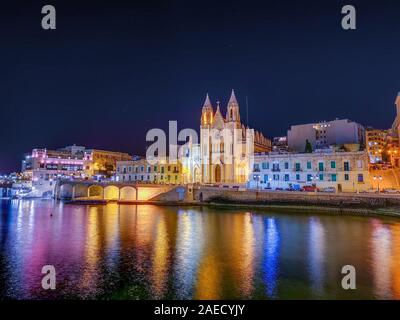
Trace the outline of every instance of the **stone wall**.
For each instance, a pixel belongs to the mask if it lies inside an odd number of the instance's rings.
[[[283,192],[259,191],[247,190],[241,191],[233,189],[201,187],[194,189],[194,200],[205,202],[234,203],[247,204],[282,205],[304,205],[323,206],[365,208],[375,208],[398,207],[400,211],[400,195],[368,194],[347,194],[343,193],[337,194],[321,193],[299,192]]]

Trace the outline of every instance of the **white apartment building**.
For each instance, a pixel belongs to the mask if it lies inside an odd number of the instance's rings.
[[[291,153],[281,154],[277,153],[261,154],[255,154],[253,170],[250,174],[248,186],[251,188],[276,190],[280,188],[285,189],[290,188],[299,189],[305,186],[315,186],[320,189],[334,187],[337,192],[351,192],[364,191],[370,189],[370,180],[368,168],[368,156],[366,152],[335,152],[331,150],[324,150],[323,152],[305,153]]]
[[[160,160],[155,164],[151,164],[145,159],[137,159],[139,160],[123,161],[117,161],[116,180],[122,182],[148,183],[169,184],[178,184],[182,183],[182,167],[180,163],[171,164],[166,160]]]
[[[294,152],[305,152],[306,144],[307,139],[310,144],[311,144],[312,150],[327,148],[334,145],[355,144],[364,145],[365,130],[363,126],[347,119],[340,120],[337,120],[326,122],[297,125],[291,126],[291,129],[287,133],[289,149]]]

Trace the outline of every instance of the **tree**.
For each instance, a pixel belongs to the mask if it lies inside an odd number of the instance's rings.
[[[312,151],[312,146],[308,139],[306,139],[305,152],[306,153],[312,153],[313,149]]]

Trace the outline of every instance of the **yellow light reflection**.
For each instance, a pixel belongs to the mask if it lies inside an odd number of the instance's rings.
[[[392,254],[391,258],[392,280],[392,284],[393,298],[398,299],[400,299],[400,225],[397,224],[392,226]]]
[[[153,290],[156,299],[162,298],[165,292],[166,288],[166,284],[168,269],[168,250],[169,252],[168,240],[166,224],[165,219],[161,218],[158,223],[156,229],[156,236],[154,246],[153,262],[152,277],[152,282]]]

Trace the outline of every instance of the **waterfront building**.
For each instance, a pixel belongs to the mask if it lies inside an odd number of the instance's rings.
[[[387,139],[388,135],[388,130],[383,130],[370,128],[366,128],[366,149],[370,159],[370,163],[374,164],[383,162],[383,156],[386,146]]]
[[[152,160],[150,164],[146,159],[138,159],[127,161],[118,161],[117,163],[116,180],[120,182],[150,183],[161,184],[179,184],[183,183],[182,166],[179,162],[174,164],[168,162],[168,158],[160,159],[154,163]]]
[[[288,146],[291,151],[298,152],[305,152],[307,143],[307,140],[311,146],[312,150],[323,149],[334,145],[357,144],[359,145],[361,150],[364,146],[365,130],[363,126],[355,122],[345,119],[341,120],[337,119],[332,121],[291,126],[291,127],[287,134],[288,140]]]
[[[190,145],[185,155],[186,158],[182,159],[184,176],[183,180],[188,183],[210,183],[217,184],[221,183],[230,184],[243,184],[247,182],[250,165],[254,152],[266,152],[271,151],[272,147],[271,140],[267,139],[263,134],[248,127],[241,121],[239,105],[233,89],[230,98],[228,102],[225,117],[223,116],[218,102],[215,110],[207,93],[203,106],[200,121],[200,143]],[[226,139],[229,135],[233,139]]]
[[[400,140],[400,91],[397,96],[395,101],[396,109],[396,117],[394,123],[393,121],[392,129],[393,133],[395,133],[399,138]]]
[[[287,136],[282,136],[284,137],[275,137],[273,138],[272,149],[275,152],[282,152],[280,153],[288,152],[288,143]]]
[[[96,176],[100,176],[105,178],[109,178],[115,174],[116,166],[116,161],[129,160],[132,158],[129,154],[125,153],[93,149],[88,149],[82,146],[73,145],[55,150],[43,149],[33,149],[31,154],[26,156],[22,163],[22,174],[29,175],[34,180],[37,178],[49,180],[49,179],[73,177],[74,178],[90,178]]]
[[[286,189],[288,188],[299,189],[305,186],[315,186],[320,189],[329,188],[335,188],[336,191],[350,192],[363,191],[370,189],[370,181],[368,164],[369,162],[367,153],[362,151],[356,152],[336,152],[332,149],[309,153],[293,153],[281,154],[272,152],[268,154],[256,154],[254,158],[254,166],[249,178],[248,186],[251,188],[264,189]]]
[[[392,131],[388,131],[392,134],[388,134],[386,141],[386,149],[385,149],[387,161],[392,167],[396,168],[400,168],[400,148],[399,137],[391,132]]]
[[[115,175],[118,161],[127,161],[132,159],[132,156],[127,153],[95,149],[87,149],[85,152],[85,156],[87,160],[85,170],[86,175],[90,177],[97,176],[109,178]]]
[[[22,162],[22,177],[31,181],[32,189],[38,196],[47,195],[52,195],[54,190],[54,186],[57,179],[73,179],[104,178],[109,178],[115,174],[116,166],[116,162],[120,160],[127,160],[131,159],[131,155],[124,153],[92,149],[88,149],[82,146],[73,145],[55,150],[43,149],[33,149],[31,154],[27,155]]]

